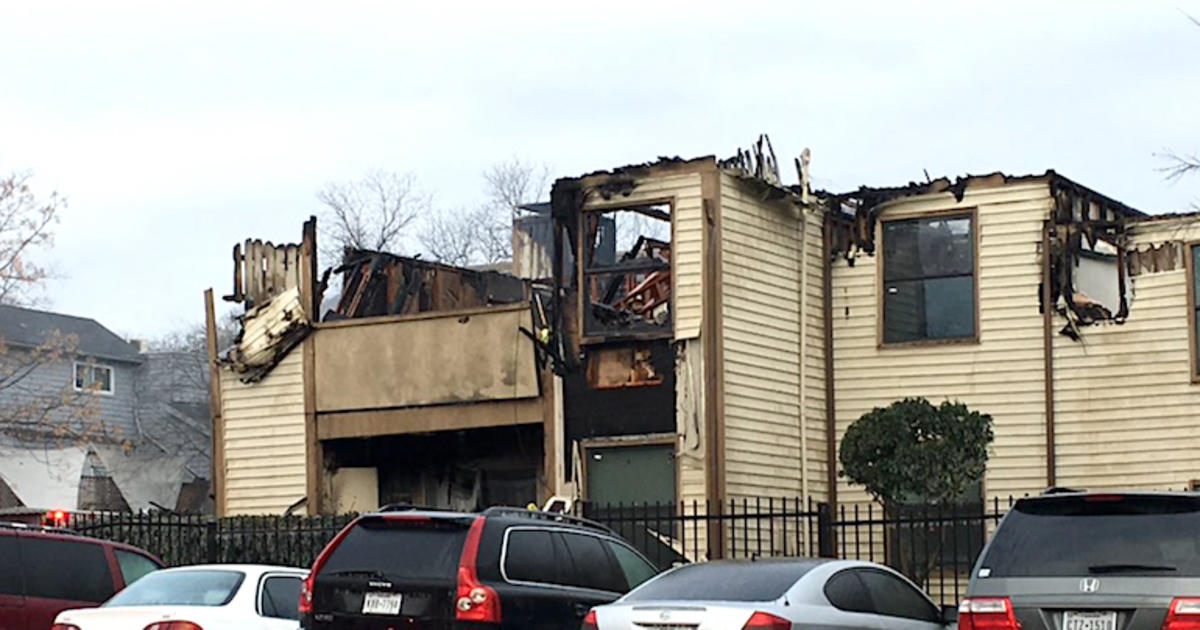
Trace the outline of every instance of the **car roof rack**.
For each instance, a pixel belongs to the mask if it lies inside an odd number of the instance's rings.
[[[553,522],[560,522],[572,524],[600,531],[609,534],[616,535],[611,528],[601,523],[581,517],[560,513],[546,512],[522,508],[499,506],[486,508],[481,514],[488,516],[511,516],[522,517]]]
[[[1080,489],[1057,486],[1053,486],[1042,491],[1041,496],[1049,495],[1079,493],[1083,493],[1088,492],[1084,489]]]
[[[375,511],[376,513],[389,512],[419,511],[430,512],[458,512],[450,508],[418,505],[403,503],[386,504]]]

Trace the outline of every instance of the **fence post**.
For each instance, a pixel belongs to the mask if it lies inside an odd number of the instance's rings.
[[[834,526],[833,511],[828,503],[822,502],[817,504],[818,556],[828,558],[836,558],[835,531]]]
[[[218,531],[217,533],[218,522],[216,519],[208,520],[204,523],[206,539],[206,562],[211,564],[220,562],[217,544],[218,544]]]

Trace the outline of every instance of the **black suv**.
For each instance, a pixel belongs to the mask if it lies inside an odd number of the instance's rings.
[[[563,515],[511,508],[493,508],[474,514],[403,508],[386,510],[359,517],[338,534],[320,554],[304,584],[300,603],[302,627],[311,630],[349,630],[495,628],[527,630],[577,628],[591,607],[610,602],[658,572],[652,564],[608,528],[590,521]]]
[[[1059,492],[1018,500],[1003,520],[976,565],[959,616],[959,630],[1195,630],[1200,627],[1200,495],[1185,493],[1116,492]]]

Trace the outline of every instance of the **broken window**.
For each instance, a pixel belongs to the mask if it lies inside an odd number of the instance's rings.
[[[582,237],[584,257],[583,276],[584,295],[583,326],[586,336],[618,337],[669,334],[672,329],[671,263],[671,209],[668,203],[628,207],[607,211],[586,212]]]
[[[1111,244],[1098,239],[1092,247],[1083,242],[1072,270],[1072,290],[1071,299],[1074,311],[1081,316],[1083,323],[1111,319],[1121,311],[1121,295],[1122,279],[1117,248]]]
[[[967,214],[900,220],[883,221],[883,343],[967,339],[976,337],[976,295],[974,221],[973,214]]]
[[[664,382],[663,375],[656,370],[649,345],[638,345],[630,347],[602,348],[589,352],[586,376],[589,387],[596,389],[610,389],[628,387],[657,386]]]

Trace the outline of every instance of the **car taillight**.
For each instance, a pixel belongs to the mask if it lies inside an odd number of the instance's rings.
[[[1175,598],[1170,605],[1162,630],[1200,630],[1200,598]]]
[[[189,621],[159,621],[146,626],[143,630],[203,630],[201,626]]]
[[[582,622],[580,630],[598,630],[597,617],[595,610],[593,609],[587,613]]]
[[[971,598],[965,599],[960,603],[958,620],[959,630],[1019,630],[1021,626],[1017,621],[1010,601],[1008,597],[988,598]]]
[[[358,518],[344,527],[324,548],[317,557],[309,573],[302,582],[298,605],[298,612],[302,614],[311,614],[313,610],[313,598],[314,580],[320,570],[327,561],[330,555],[349,533],[358,523]]]
[[[456,602],[456,620],[463,621],[494,623],[501,623],[501,608],[499,599],[495,590],[482,584],[478,577],[476,570],[480,542],[486,521],[485,517],[477,517],[468,532],[459,563]]]
[[[767,613],[759,611],[754,613],[743,627],[743,630],[789,630],[792,626],[791,622],[783,618]]]

